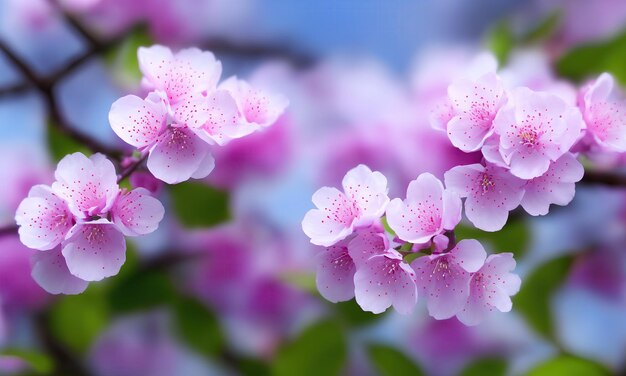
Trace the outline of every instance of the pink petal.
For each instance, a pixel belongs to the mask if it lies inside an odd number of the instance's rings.
[[[214,170],[215,166],[215,159],[211,153],[207,153],[204,158],[201,162],[197,170],[190,176],[194,179],[202,179],[206,177]]]
[[[358,213],[344,194],[335,188],[323,187],[315,192],[312,199],[317,208],[309,211],[305,216],[302,222],[302,228],[305,234],[311,239],[311,243],[324,246],[330,246],[343,239],[352,233],[353,229],[352,224]]]
[[[377,171],[372,172],[366,165],[360,165],[347,172],[342,181],[342,185],[345,193],[350,200],[358,206],[360,212],[359,225],[369,225],[372,221],[381,217],[384,213],[389,200],[388,195],[387,180],[384,175]]]
[[[363,310],[375,313],[381,313],[392,305],[400,314],[407,314],[411,312],[417,301],[417,289],[415,283],[415,273],[406,265],[402,265],[401,255],[390,249],[386,254],[372,256],[362,265],[357,268],[354,278],[356,300]]]
[[[180,125],[183,125],[190,128],[200,128],[209,118],[209,100],[203,95],[199,93],[195,94],[191,94],[187,96],[182,100],[172,106],[174,118],[173,122]]]
[[[217,90],[208,97],[208,117],[205,123],[199,128],[192,128],[204,141],[211,143],[216,143],[223,146],[233,139],[240,138],[256,131],[259,127],[242,122],[237,105],[230,93],[224,90]]]
[[[139,67],[146,79],[151,84],[152,88],[157,89],[164,90],[165,86],[165,83],[169,76],[169,72],[171,68],[172,61],[174,60],[173,54],[169,48],[159,45],[155,45],[150,47],[140,47],[138,50],[138,59]]]
[[[52,186],[53,191],[68,202],[69,207],[73,214],[80,218],[84,218],[93,215],[98,215],[106,213],[112,205],[119,191],[115,169],[112,163],[101,154],[95,154],[88,158],[80,152],[65,156],[59,163],[55,172],[56,181]]]
[[[32,277],[43,289],[52,294],[80,294],[87,288],[88,282],[76,277],[70,273],[60,248],[44,252],[39,252],[33,256]]]
[[[517,149],[510,157],[510,170],[512,174],[522,179],[531,179],[543,175],[549,168],[551,161],[549,157],[542,153],[531,149]]]
[[[41,250],[49,250],[55,247],[62,242],[67,233],[73,225],[74,219],[66,203],[53,193],[49,186],[42,185],[37,185],[32,187],[27,198],[22,201],[17,209],[15,218],[19,228],[18,232],[22,243],[28,247]]]
[[[252,87],[246,81],[240,80],[235,77],[230,77],[221,84],[220,89],[228,90],[235,99],[244,118],[247,123],[265,127],[272,125],[284,111],[288,104],[288,100],[284,97],[280,95],[273,95]]]
[[[573,198],[575,194],[575,183],[581,180],[584,174],[584,168],[572,153],[568,153],[555,162],[551,164],[547,172],[541,176],[531,180],[525,185],[525,193],[521,202],[522,207],[531,215],[544,215],[548,213],[550,204],[555,204],[563,206],[568,204]]]
[[[353,261],[348,253],[347,241],[344,240],[335,245],[327,248],[318,254],[317,259],[316,285],[321,295],[326,299],[334,303],[349,300],[354,297],[354,284],[353,280],[356,269]]]
[[[384,253],[388,248],[389,243],[384,232],[378,231],[375,229],[364,229],[357,231],[356,235],[348,244],[349,255],[356,265],[360,265],[366,262],[371,256]]]
[[[205,170],[204,163],[209,153],[209,146],[195,135],[192,131],[187,128],[181,127],[172,127],[162,134],[154,148],[150,152],[147,163],[147,167],[155,177],[169,184],[175,184],[187,180],[200,169]]]
[[[167,111],[165,104],[161,100],[155,101],[148,99],[144,100],[134,95],[129,95],[116,100],[111,107],[109,114],[109,121],[113,130],[122,140],[131,145],[140,148],[150,145],[155,142],[158,137],[166,127]]]
[[[98,281],[117,274],[125,261],[126,242],[123,234],[111,223],[103,219],[98,221],[74,226],[63,245],[62,253],[65,258],[70,273],[77,277],[86,281]]]
[[[477,271],[484,265],[487,255],[481,243],[474,239],[464,239],[459,241],[452,252],[459,266],[468,272],[472,273]]]
[[[111,211],[112,217],[112,221],[124,235],[129,236],[146,235],[156,230],[164,215],[164,208],[160,201],[150,195],[150,192],[142,188],[136,188],[134,190],[120,194],[117,199]]]

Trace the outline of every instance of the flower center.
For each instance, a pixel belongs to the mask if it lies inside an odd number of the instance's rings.
[[[480,184],[482,188],[482,193],[483,195],[495,189],[495,183],[490,175],[486,173],[482,173],[482,180],[481,178]]]

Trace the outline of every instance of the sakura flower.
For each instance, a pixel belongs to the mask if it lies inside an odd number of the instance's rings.
[[[150,196],[147,190],[139,188],[129,192],[119,189],[114,167],[103,155],[96,154],[88,158],[79,152],[64,157],[59,163],[55,173],[56,180],[51,187],[43,185],[35,186],[19,206],[16,216],[21,241],[27,246],[46,252],[34,258],[33,278],[50,293],[78,293],[86,288],[86,281],[96,281],[117,274],[124,262],[126,246],[124,235],[133,236],[146,234],[154,231],[163,217],[164,209],[158,200]]]
[[[447,133],[453,145],[464,151],[469,152],[480,149],[485,139],[493,133],[492,123],[499,109],[505,103],[506,97],[503,83],[494,72],[490,72],[475,80],[462,79],[449,86],[448,95],[454,110],[454,115],[447,124]]]
[[[547,172],[541,176],[528,181],[525,186],[525,192],[521,202],[522,207],[531,215],[544,215],[548,213],[550,204],[555,204],[563,206],[568,204],[573,198],[575,194],[575,183],[581,180],[584,174],[584,168],[572,153],[568,153],[559,158],[556,162],[552,162]]]
[[[217,61],[211,52],[201,51],[196,48],[184,49],[174,54],[169,48],[158,45],[148,47],[139,47],[138,52],[139,67],[144,76],[143,82],[145,86],[163,95],[172,106],[192,95],[214,90],[219,80],[222,70],[221,63]]]
[[[383,215],[389,201],[387,183],[387,179],[379,171],[372,172],[366,165],[360,165],[347,172],[342,182],[343,192],[335,188],[323,187],[314,193],[312,200],[316,208],[307,212],[302,222],[302,228],[305,234],[311,239],[311,243],[324,246],[330,246],[352,234],[355,229],[369,226]]]
[[[410,183],[407,190],[407,198],[403,201],[398,198],[391,201],[387,208],[387,220],[389,225],[396,233],[399,238],[405,241],[415,243],[427,243],[433,236],[454,228],[461,218],[461,199],[449,190],[444,189],[443,184],[431,174],[423,173]]]
[[[506,169],[489,164],[484,165],[478,164],[462,166],[457,166],[445,173],[446,188],[465,199],[465,213],[468,219],[477,227],[486,231],[498,231],[506,224],[508,213],[519,205],[524,194],[524,181],[514,176]]]
[[[333,302],[347,301],[354,297],[354,282],[353,280],[356,269],[353,261],[348,252],[348,244],[352,239],[348,238],[328,247],[327,247],[317,255],[316,285],[321,295],[326,299]]]
[[[471,276],[469,296],[463,309],[457,314],[457,318],[463,323],[467,325],[476,325],[481,322],[488,313],[496,309],[502,312],[507,312],[511,310],[512,304],[510,297],[518,292],[520,287],[521,281],[518,275],[511,273],[516,264],[511,253],[499,253],[501,254],[490,255],[482,267]]]
[[[485,261],[486,253],[483,247],[476,239],[463,239],[450,252],[420,257],[415,260],[411,265],[415,271],[418,290],[427,300],[427,306],[430,315],[438,320],[450,318],[457,314],[465,306],[469,293],[469,285],[471,274],[479,270]]]
[[[400,314],[407,314],[412,311],[417,301],[417,290],[415,282],[415,273],[408,264],[404,262],[401,254],[390,247],[387,239],[383,233],[367,232],[358,233],[349,245],[349,253],[357,267],[354,276],[354,294],[357,302],[363,310],[379,314],[392,305]]]
[[[245,81],[241,80],[236,77],[231,77],[220,84],[219,88],[228,91],[236,101],[238,109],[244,120],[250,126],[266,127],[274,123],[283,112],[288,105],[288,101],[285,97],[265,92],[261,90],[254,88]]]
[[[603,148],[609,151],[626,152],[626,122],[625,118],[626,110],[626,101],[617,95],[613,76],[607,73],[603,73],[596,80],[583,90],[580,106],[587,128],[587,132],[590,133],[594,141]]]
[[[511,99],[498,113],[494,121],[495,132],[499,135],[499,150],[504,160],[510,167],[512,174],[523,179],[531,179],[546,173],[551,161],[555,161],[569,150],[579,138],[584,125],[580,111],[575,107],[569,105],[562,99],[554,94],[543,92],[534,92],[527,88],[521,87],[514,90]]]

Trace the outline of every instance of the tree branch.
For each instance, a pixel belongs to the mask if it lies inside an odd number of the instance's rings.
[[[584,174],[583,178],[581,181],[582,184],[588,184],[603,185],[615,187],[626,187],[626,174],[617,173],[609,171],[591,170],[587,169]]]

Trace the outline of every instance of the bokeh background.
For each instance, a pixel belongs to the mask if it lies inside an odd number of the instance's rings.
[[[15,207],[34,183],[50,183],[55,164],[65,153],[90,150],[70,133],[85,135],[108,148],[124,148],[108,125],[107,116],[111,103],[127,93],[140,93],[136,47],[156,43],[175,47],[195,46],[213,51],[223,63],[225,76],[234,74],[289,97],[291,104],[286,114],[271,128],[216,150],[217,168],[206,180],[162,187],[141,171],[128,184],[152,185],[169,213],[157,232],[129,243],[128,259],[119,276],[92,285],[79,296],[50,296],[30,278],[29,251],[13,234],[0,231],[0,374],[121,376],[218,375],[606,375],[626,373],[626,196],[624,188],[580,184],[573,203],[538,219],[516,214],[502,231],[490,235],[463,224],[457,236],[479,238],[494,252],[514,251],[523,282],[511,313],[494,315],[477,327],[465,327],[455,319],[436,321],[428,316],[422,302],[409,317],[390,312],[377,316],[362,312],[353,301],[332,305],[321,298],[315,288],[314,266],[315,247],[310,245],[299,227],[313,192],[322,185],[336,185],[347,170],[363,162],[390,178],[391,195],[401,196],[408,182],[426,170],[440,177],[449,167],[470,161],[429,125],[428,118],[433,101],[478,51],[492,50],[504,66],[531,75],[554,75],[577,83],[606,69],[626,84],[626,2],[619,0],[317,0],[0,0],[0,42],[28,66],[38,85],[0,52],[0,225],[12,226]],[[605,167],[621,171],[624,162],[612,160]]]

